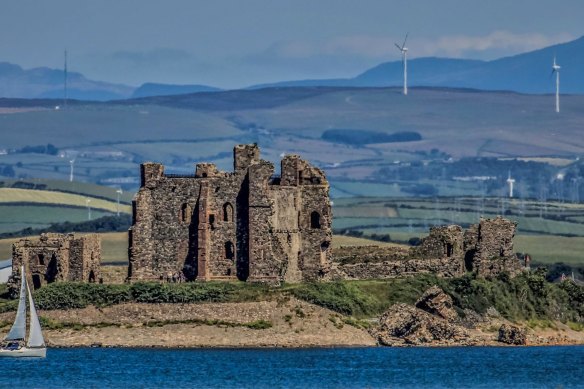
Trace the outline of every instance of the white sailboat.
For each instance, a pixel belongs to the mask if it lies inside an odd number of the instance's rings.
[[[0,357],[35,357],[44,358],[46,355],[46,348],[39,320],[34,304],[30,290],[27,286],[27,283],[24,271],[24,266],[21,269],[21,283],[18,308],[16,317],[10,331],[4,340],[3,345],[0,349]],[[29,304],[30,316],[29,330],[28,339],[26,336],[26,316],[27,295]]]

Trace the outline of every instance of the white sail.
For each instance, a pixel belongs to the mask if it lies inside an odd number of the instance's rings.
[[[24,271],[24,267],[22,265],[20,274],[21,280],[20,293],[19,298],[19,302],[16,317],[12,327],[5,340],[20,340],[25,338],[26,332],[26,279]]]
[[[45,345],[38,316],[35,307],[34,302],[29,288],[28,290],[28,294],[30,310],[30,328],[29,337],[27,343],[27,347],[33,348],[38,347],[44,347]]]

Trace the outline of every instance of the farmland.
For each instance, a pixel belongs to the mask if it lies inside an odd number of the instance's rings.
[[[116,214],[118,210],[122,213],[130,213],[130,206],[126,202],[131,199],[132,193],[127,193],[120,197],[120,203],[118,207],[116,189],[89,184],[71,182],[40,180],[32,180],[28,181],[4,181],[0,191],[0,233],[18,231],[26,228],[41,229],[55,223],[70,222],[76,223],[88,220],[88,218],[95,219],[103,216]],[[44,189],[23,189],[24,188],[42,188]]]
[[[333,228],[336,235],[333,241],[333,246],[370,244],[385,245],[394,243],[374,241],[353,236],[361,233],[366,237],[374,235],[399,243],[407,243],[412,237],[424,237],[433,225],[459,224],[465,227],[479,221],[480,217],[493,217],[502,214],[518,223],[518,234],[516,238],[516,251],[530,253],[535,261],[542,263],[563,262],[574,264],[584,263],[584,258],[581,254],[584,243],[584,204],[577,203],[543,202],[525,199],[466,197],[415,198],[409,197],[353,197],[335,198],[333,208]],[[8,188],[0,188],[0,233],[20,230],[27,227],[42,228],[54,223],[66,221],[79,222],[87,220],[88,214],[86,199],[91,198],[91,219],[114,214],[118,204],[112,199],[116,194],[114,189],[92,185],[88,186],[78,185],[79,194],[59,191],[57,190],[71,190],[69,182],[52,181],[44,190]],[[127,239],[123,233],[104,234],[103,259],[105,263],[117,263],[126,261],[127,251]],[[129,212],[129,206],[121,203],[120,212]],[[127,199],[132,193],[125,193]],[[5,250],[4,255],[10,254]]]
[[[497,195],[506,190],[505,178],[510,169],[518,176],[517,190],[528,197],[537,197],[538,174],[545,174],[542,184],[561,170],[579,170],[583,146],[578,135],[584,123],[584,116],[579,108],[584,100],[583,96],[565,96],[562,116],[558,117],[548,110],[549,97],[498,92],[417,88],[406,99],[394,88],[269,88],[251,91],[236,91],[160,97],[105,103],[76,103],[67,112],[50,110],[51,102],[36,102],[47,105],[44,109],[0,115],[0,128],[5,129],[0,148],[10,151],[0,156],[0,172],[27,179],[38,177],[68,180],[70,160],[75,160],[75,180],[136,190],[139,182],[139,162],[151,161],[164,163],[168,172],[191,173],[196,162],[214,162],[220,169],[231,170],[231,151],[234,144],[257,142],[262,149],[263,157],[275,163],[277,173],[280,155],[287,153],[299,154],[325,170],[331,182],[331,193],[334,198],[357,196],[418,196],[416,184],[425,184],[440,196],[472,196]],[[327,130],[350,129],[352,133],[375,131],[385,134],[408,131],[418,133],[422,140],[364,144],[345,144],[321,137]],[[489,175],[496,177],[490,182],[453,181],[449,162],[463,157],[500,159],[499,165],[493,165]],[[19,148],[50,143],[60,151],[57,155],[18,152]],[[548,197],[576,196],[568,190],[567,183],[563,193],[547,183]]]
[[[211,162],[224,171],[232,170],[232,149],[235,144],[258,142],[263,158],[273,162],[276,175],[279,170],[279,160],[283,154],[298,154],[324,170],[329,180],[334,213],[333,227],[339,235],[346,231],[390,236],[393,241],[402,242],[426,234],[431,226],[452,223],[468,226],[483,217],[503,215],[518,222],[517,250],[530,252],[536,260],[582,263],[578,248],[584,248],[584,206],[580,193],[584,193],[584,142],[580,134],[584,125],[583,96],[563,96],[562,116],[553,114],[550,96],[448,89],[414,88],[405,100],[397,88],[270,88],[160,97],[102,103],[76,102],[68,110],[54,111],[52,101],[21,101],[40,108],[0,114],[0,127],[5,135],[0,141],[0,232],[46,225],[58,221],[81,221],[87,219],[86,199],[91,198],[92,218],[117,212],[117,188],[123,188],[120,212],[129,212],[129,203],[140,182],[139,164],[146,161],[163,162],[168,173],[192,173],[197,162]],[[337,128],[356,137],[374,132],[387,135],[378,139],[391,139],[391,133],[417,133],[422,140],[350,145],[321,135]],[[59,151],[52,155],[23,151],[26,147],[50,144]],[[507,176],[515,178],[515,198],[510,199]],[[69,183],[70,161],[74,161],[74,181]],[[36,194],[24,193],[22,189],[35,189]],[[120,248],[110,259],[124,254]]]

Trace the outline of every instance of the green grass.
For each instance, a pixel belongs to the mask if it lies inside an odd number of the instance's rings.
[[[195,283],[177,284],[143,283],[114,285],[74,283],[55,283],[35,291],[35,302],[40,309],[68,309],[83,308],[89,305],[100,307],[127,302],[150,303],[188,303],[257,301],[274,299],[291,295],[302,300],[324,307],[357,320],[378,316],[394,303],[414,303],[431,285],[437,285],[452,297],[455,308],[462,315],[467,308],[481,314],[492,306],[504,317],[513,321],[528,321],[534,325],[540,326],[553,320],[565,322],[581,323],[584,316],[584,287],[568,281],[555,285],[544,280],[545,272],[537,271],[522,274],[512,279],[503,274],[495,279],[482,279],[470,274],[457,278],[443,279],[428,274],[406,279],[355,281],[291,284],[277,288],[247,283]],[[0,312],[16,309],[16,301],[0,302]],[[272,324],[265,322],[249,323],[248,327],[257,329],[268,328]],[[297,309],[295,313],[298,318],[305,314]]]
[[[184,320],[151,320],[140,324],[146,327],[162,327],[167,325],[186,324],[229,327],[243,327],[256,330],[269,329],[274,325],[269,321],[263,320],[262,319],[250,322],[243,323],[212,319],[188,319]],[[123,324],[110,322],[102,322],[90,324],[84,324],[73,322],[62,322],[42,316],[39,317],[42,328],[52,330],[71,329],[77,331],[87,328],[121,327]]]
[[[100,142],[141,141],[159,139],[185,139],[233,136],[239,133],[228,121],[214,115],[187,110],[154,106],[127,105],[129,106],[103,104],[71,107],[66,111],[41,111],[2,115],[2,127],[12,129],[3,133],[3,143],[9,147],[21,147],[32,144],[43,144],[52,143],[58,147],[67,147]]]
[[[268,286],[261,284],[249,284],[237,282],[232,283],[224,282],[194,283],[169,284],[159,283],[110,284],[97,284],[63,282],[54,283],[35,291],[35,302],[38,308],[47,310],[58,309],[70,309],[83,308],[89,305],[100,307],[128,302],[147,303],[187,303],[210,302],[233,302],[256,301],[270,298],[272,291]],[[4,305],[0,304],[1,311]]]
[[[389,306],[399,302],[411,304],[415,302],[428,287],[438,285],[452,296],[456,308],[461,312],[465,309],[470,309],[482,314],[490,307],[494,307],[506,318],[512,320],[547,319],[551,320],[576,321],[581,320],[584,309],[584,287],[568,282],[559,285],[547,283],[541,273],[533,273],[519,276],[511,280],[504,277],[492,280],[478,279],[471,275],[449,279],[440,279],[430,275],[421,275],[414,278],[377,281],[359,281],[295,285],[288,290],[296,297],[346,315],[362,318],[376,316],[386,310]]]
[[[324,166],[336,163],[341,165],[326,170],[332,182],[331,193],[341,196],[364,195],[403,196],[400,186],[376,183],[376,171],[382,166],[395,166],[396,162],[422,161],[426,159],[421,153],[435,148],[457,157],[484,155],[532,157],[554,155],[570,156],[576,153],[571,139],[577,139],[584,123],[584,114],[574,107],[582,106],[583,96],[565,96],[566,106],[560,118],[548,109],[549,96],[515,95],[509,93],[430,89],[418,89],[405,101],[396,88],[278,88],[268,89],[146,99],[141,101],[76,105],[65,111],[47,110],[0,115],[1,127],[7,129],[3,135],[3,147],[12,148],[51,143],[60,149],[79,154],[77,174],[91,181],[117,174],[138,177],[138,163],[148,159],[160,160],[174,167],[185,168],[202,159],[223,164],[221,153],[230,152],[234,143],[257,141],[268,158],[275,163],[282,152],[297,153]],[[367,145],[363,147],[349,147],[319,140],[323,132],[331,128],[349,128],[387,132],[416,131],[423,135],[423,141]],[[16,168],[17,175],[66,179],[68,172],[68,158],[30,154],[8,154],[0,157],[0,165],[21,163],[25,166]],[[452,182],[440,185],[440,195],[463,194],[478,194],[477,183]],[[82,156],[85,151],[124,151],[124,157],[114,161],[103,158]],[[550,138],[550,128],[554,128],[554,136]],[[438,177],[430,183],[440,183]]]
[[[548,264],[559,262],[575,265],[584,265],[584,237],[559,237],[547,235],[517,235],[514,241],[514,247],[516,252],[526,252],[531,254],[535,262]]]
[[[46,227],[50,224],[67,221],[72,222],[82,222],[87,220],[88,216],[88,212],[86,208],[72,208],[68,207],[36,205],[9,205],[0,203],[0,232],[7,232],[18,231],[28,227],[35,228],[42,228]],[[96,219],[103,216],[111,215],[113,213],[92,209],[91,211],[92,219]]]
[[[116,212],[118,208],[117,202],[76,194],[67,193],[44,190],[34,190],[11,188],[0,188],[0,204],[11,203],[21,203],[45,205],[65,205],[77,207],[87,207],[87,200],[90,200],[89,206],[93,209],[112,212]],[[119,208],[120,212],[130,213],[130,206],[125,204],[120,204]]]

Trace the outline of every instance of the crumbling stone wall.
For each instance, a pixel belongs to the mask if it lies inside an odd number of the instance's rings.
[[[465,266],[467,271],[475,271],[482,276],[495,276],[500,273],[505,272],[515,275],[522,271],[522,265],[515,255],[513,247],[513,238],[515,234],[517,223],[508,219],[499,216],[493,219],[485,219],[481,218],[480,222],[476,225],[471,226],[465,235]]]
[[[460,226],[451,225],[431,228],[429,236],[423,239],[419,246],[406,249],[402,247],[382,247],[374,246],[344,247],[334,250],[334,258],[335,264],[332,277],[342,279],[378,279],[408,276],[424,273],[432,273],[442,277],[453,277],[462,275],[464,271],[463,266],[463,232]]]
[[[60,281],[70,281],[93,282],[98,281],[101,277],[100,269],[101,253],[101,241],[98,234],[91,234],[79,236],[68,234],[44,233],[38,239],[24,238],[13,244],[12,257],[12,279],[20,278],[20,268],[23,264],[30,284],[35,290],[49,283]]]
[[[338,279],[359,279],[390,278],[415,275],[422,273],[432,273],[442,277],[452,277],[461,276],[466,271],[476,271],[481,277],[494,276],[502,272],[506,272],[513,276],[519,273],[522,269],[521,263],[516,257],[513,250],[513,239],[517,223],[500,217],[493,219],[481,219],[479,223],[464,231],[460,226],[454,225],[431,228],[428,236],[424,238],[419,246],[406,249],[398,247],[361,246],[355,247],[342,247],[333,251],[334,264],[331,277]]]
[[[148,162],[141,166],[142,185],[133,202],[133,224],[129,232],[129,280],[166,280],[175,277],[204,281],[234,279],[269,282],[312,280],[326,278],[329,271],[332,214],[329,199],[329,186],[323,172],[295,155],[286,156],[281,163],[281,176],[275,176],[273,163],[261,160],[258,145],[239,145],[234,148],[234,172],[222,172],[210,163],[197,164],[194,175],[165,175],[163,165]]]

